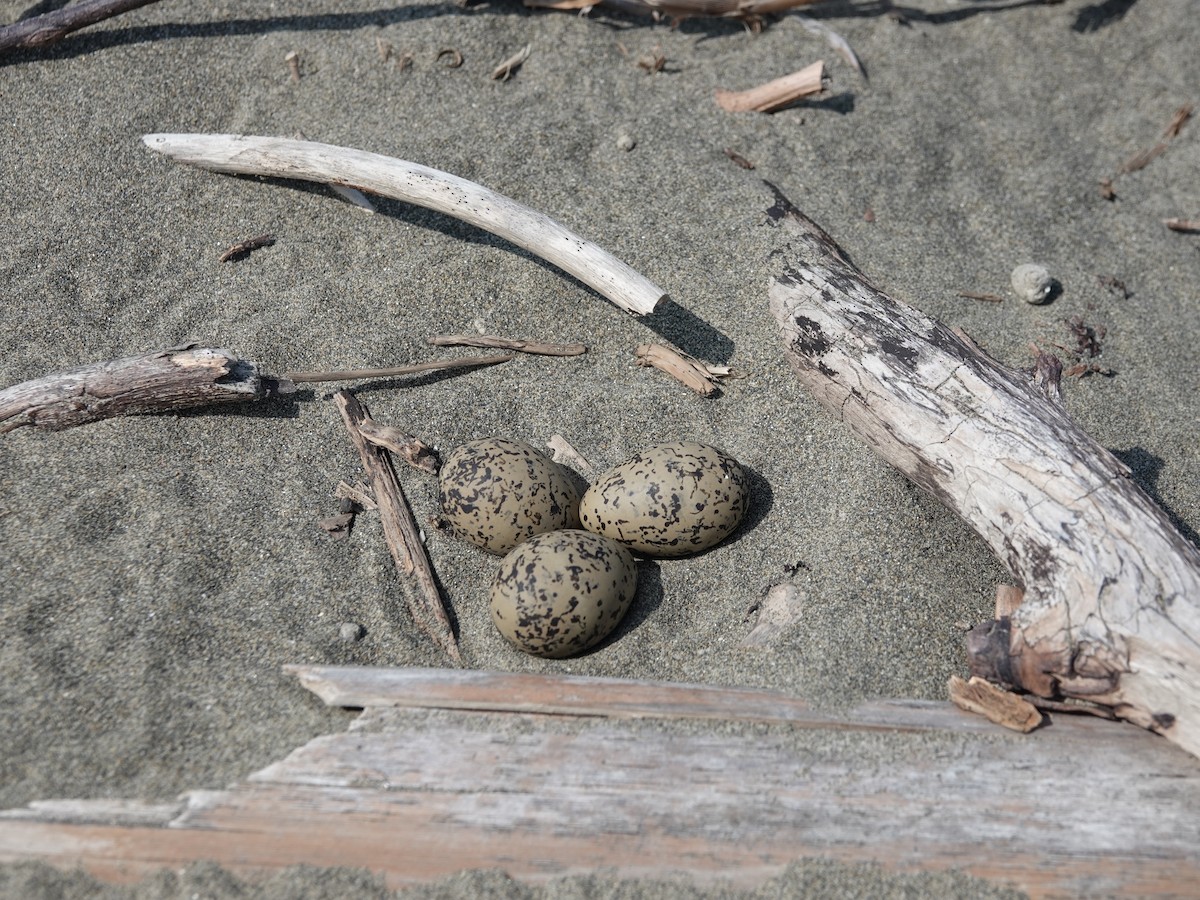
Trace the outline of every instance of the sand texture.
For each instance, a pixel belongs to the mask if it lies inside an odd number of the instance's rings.
[[[833,708],[876,697],[944,698],[948,676],[964,673],[963,629],[991,616],[993,589],[1007,574],[968,528],[875,457],[804,392],[787,368],[767,305],[767,257],[780,239],[765,223],[769,180],[836,238],[879,287],[966,332],[1004,363],[1029,366],[1031,342],[1077,362],[1070,318],[1105,329],[1098,365],[1116,374],[1064,379],[1065,403],[1081,426],[1120,456],[1193,541],[1199,529],[1200,237],[1167,230],[1165,217],[1200,218],[1200,122],[1192,120],[1147,167],[1115,179],[1116,200],[1104,199],[1098,182],[1158,139],[1177,108],[1200,99],[1200,2],[994,2],[915,0],[892,16],[877,2],[822,3],[809,14],[845,37],[866,64],[869,82],[792,16],[752,34],[736,21],[686,21],[676,28],[616,13],[529,11],[512,2],[207,3],[167,0],[86,30],[47,50],[0,55],[0,387],[86,363],[192,342],[228,348],[274,372],[387,366],[483,351],[430,348],[427,335],[463,331],[589,345],[579,358],[522,357],[497,368],[360,382],[356,394],[376,417],[445,450],[493,434],[542,446],[559,432],[601,471],[658,442],[687,439],[718,444],[752,471],[749,519],[733,539],[696,558],[642,563],[635,606],[613,640],[579,659],[542,660],[518,654],[492,629],[485,597],[496,560],[427,526],[428,546],[457,626],[469,668],[606,675],[769,687]],[[337,512],[336,482],[363,476],[326,385],[286,399],[217,412],[111,420],[56,434],[25,428],[0,436],[0,809],[56,797],[170,799],[191,788],[219,788],[320,734],[345,729],[352,713],[328,709],[280,672],[285,663],[444,666],[446,658],[415,630],[376,516],[361,514],[349,540],[331,541],[315,523]],[[673,301],[640,320],[523,250],[445,216],[384,199],[370,215],[317,185],[220,175],[181,166],[143,147],[143,133],[191,131],[295,136],[387,154],[470,178],[553,217],[663,286]],[[261,896],[209,869],[107,893],[39,867],[6,866],[0,887],[9,896]],[[958,896],[981,888],[954,875],[917,882],[815,861],[795,868],[774,888],[820,896]],[[828,93],[773,115],[722,112],[713,91],[751,87],[824,58],[833,78]],[[634,359],[635,346],[654,340],[735,370],[716,398],[703,399]],[[742,650],[749,608],[776,581],[793,580],[806,596],[802,614],[768,649]],[[384,890],[361,873],[298,872],[249,889],[262,896],[335,896]],[[1053,303],[1033,307],[1013,295],[1008,273],[1021,262],[1044,263],[1063,286]],[[428,896],[534,896],[490,873],[429,889]],[[676,887],[595,880],[555,896],[675,896]],[[420,523],[436,512],[436,482],[409,468],[400,475]],[[276,242],[237,262],[218,262],[228,245],[269,231]],[[510,81],[490,80],[493,66],[528,43],[532,54]],[[0,21],[14,21],[29,3],[0,0]],[[635,61],[653,52],[666,59],[651,75]],[[338,637],[347,621],[366,630],[356,643]],[[958,291],[997,293],[1003,303],[963,299]],[[300,54],[300,81],[289,77],[288,52]],[[464,64],[450,69],[443,48],[460,50]]]

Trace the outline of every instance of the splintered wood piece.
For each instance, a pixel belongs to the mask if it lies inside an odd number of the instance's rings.
[[[756,649],[768,648],[779,640],[791,625],[802,617],[806,596],[795,584],[782,583],[771,586],[762,600],[757,605],[758,617],[754,627],[739,645],[743,648]]]
[[[1163,220],[1164,225],[1169,229],[1174,231],[1186,233],[1196,233],[1200,232],[1200,219],[1167,218]]]
[[[360,482],[353,486],[344,481],[340,481],[335,489],[335,497],[347,499],[355,503],[364,510],[376,510],[378,507],[370,493],[368,487]]]
[[[803,69],[748,90],[737,92],[721,89],[716,90],[716,102],[728,112],[757,111],[767,113],[779,110],[804,97],[819,93],[825,89],[824,61],[819,61]]]
[[[583,343],[550,343],[519,339],[511,339],[489,335],[449,334],[440,334],[428,337],[429,344],[436,346],[461,346],[491,348],[510,350],[531,354],[557,356],[578,356],[586,353],[588,349]]]
[[[995,609],[994,618],[999,619],[1012,616],[1020,606],[1024,596],[1024,590],[1014,585],[1000,584],[996,586],[995,597]]]
[[[552,459],[556,462],[568,462],[585,475],[594,474],[595,470],[591,463],[584,457],[560,434],[553,434],[547,442],[547,446],[552,452]]]
[[[0,434],[28,425],[57,431],[115,416],[160,414],[201,407],[244,403],[262,399],[268,391],[269,379],[254,362],[243,360],[228,350],[185,345],[136,356],[86,365],[19,384],[0,391]]]
[[[273,245],[276,241],[272,234],[263,234],[233,244],[220,256],[219,261],[223,262],[237,261],[248,257],[253,250]]]
[[[153,3],[158,0],[82,0],[64,9],[56,9],[0,28],[0,52],[14,48],[37,48],[57,43],[70,33],[104,20]]]
[[[1200,550],[1178,531],[1165,512],[1136,485],[1121,462],[1073,422],[1058,398],[1059,363],[1039,356],[1033,375],[1006,367],[938,321],[876,289],[846,257],[834,241],[778,193],[767,218],[780,230],[781,246],[772,254],[769,302],[792,368],[811,393],[882,457],[964,519],[987,542],[1026,594],[1011,617],[982,625],[967,635],[971,673],[1046,698],[1074,697],[1110,706],[1118,716],[1161,734],[1200,756]]]
[[[1040,725],[1043,717],[1041,712],[1032,704],[1013,693],[1002,689],[975,675],[967,682],[955,674],[949,679],[948,690],[951,701],[961,709],[984,716],[988,720],[1011,730],[1028,733]]]
[[[411,466],[432,475],[436,475],[440,468],[440,461],[435,451],[416,437],[406,433],[395,427],[381,424],[370,418],[366,418],[359,425],[360,432],[367,441],[400,456]]]
[[[409,608],[416,625],[423,631],[456,663],[461,662],[461,657],[420,532],[401,487],[385,451],[369,443],[360,431],[361,424],[368,416],[367,411],[351,393],[339,390],[334,398],[372,486],[387,544],[400,573],[415,580],[419,590],[406,593]]]
[[[325,372],[297,372],[289,373],[283,377],[294,383],[311,383],[393,377],[424,372],[460,368],[478,368],[510,361],[515,358],[511,354],[493,356],[440,360],[389,368],[373,368],[353,370],[340,370]]]
[[[338,685],[342,700],[367,707],[344,733],[321,736],[226,789],[192,791],[175,807],[129,804],[113,824],[114,801],[63,801],[0,812],[0,861],[39,861],[112,881],[134,881],[205,858],[247,879],[264,879],[291,865],[359,867],[381,875],[389,890],[432,881],[463,870],[500,869],[526,885],[602,870],[617,878],[665,879],[718,891],[757,889],[796,860],[819,857],[848,864],[870,863],[889,873],[961,872],[1037,896],[1187,896],[1200,878],[1194,814],[1200,803],[1200,772],[1192,758],[1142,732],[1083,717],[1059,717],[1052,727],[1021,737],[946,703],[906,700],[868,703],[834,717],[777,692],[614,679],[447,670],[394,670],[299,667],[294,674]],[[847,752],[846,737],[870,735],[868,752]],[[684,729],[663,722],[681,717],[693,720]]]
[[[619,307],[639,315],[651,313],[667,293],[608,252],[545,215],[475,183],[435,169],[386,156],[333,145],[274,137],[209,134],[148,134],[142,138],[147,147],[183,163],[218,172],[257,175],[345,185],[435,210],[489,231],[546,260],[588,285]]]
[[[531,44],[526,44],[523,48],[497,65],[489,77],[493,80],[507,81],[512,75],[529,57],[531,53]]]
[[[373,213],[377,211],[375,205],[359,190],[339,184],[328,184],[329,189],[356,207],[366,212]]]
[[[701,396],[708,397],[714,393],[718,380],[731,374],[728,367],[708,365],[686,354],[658,344],[642,344],[635,349],[638,365],[657,368],[675,379]]]

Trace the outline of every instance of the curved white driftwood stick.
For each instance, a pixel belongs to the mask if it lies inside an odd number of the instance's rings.
[[[142,139],[149,148],[187,164],[219,172],[290,178],[351,187],[432,209],[489,231],[549,261],[602,294],[618,306],[639,315],[650,313],[667,295],[662,289],[603,249],[581,237],[545,215],[475,183],[435,169],[386,156],[328,144],[272,137],[210,134],[147,134]]]

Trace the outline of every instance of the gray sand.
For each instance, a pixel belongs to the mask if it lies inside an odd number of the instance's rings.
[[[435,331],[474,331],[590,345],[581,359],[521,358],[500,368],[363,385],[358,395],[376,417],[445,448],[495,433],[542,445],[558,431],[602,469],[660,441],[689,438],[719,444],[757,473],[752,519],[735,540],[697,559],[643,565],[638,602],[616,640],[586,657],[558,663],[519,656],[491,629],[484,597],[494,560],[436,533],[429,542],[472,668],[641,677],[771,687],[831,708],[875,697],[943,698],[946,678],[964,670],[961,625],[986,619],[1002,569],[966,527],[884,464],[806,396],[786,367],[766,307],[766,178],[827,229],[881,287],[970,334],[1003,362],[1027,366],[1030,345],[1072,344],[1064,318],[1107,327],[1101,364],[1118,374],[1068,381],[1065,402],[1081,425],[1118,454],[1193,539],[1200,526],[1200,446],[1195,438],[1200,376],[1200,241],[1162,227],[1165,216],[1200,217],[1200,123],[1193,121],[1147,169],[1119,178],[1115,203],[1102,199],[1097,181],[1157,138],[1178,106],[1200,100],[1200,1],[1006,4],[918,0],[906,26],[867,4],[832,4],[819,18],[847,38],[869,67],[869,83],[789,17],[754,37],[735,22],[688,21],[676,30],[616,16],[526,11],[512,4],[273,3],[220,5],[171,0],[102,24],[44,52],[0,58],[1,386],[93,361],[194,341],[227,347],[276,371],[392,365],[440,356],[424,340]],[[53,797],[171,798],[190,788],[218,788],[349,722],[280,674],[287,662],[441,666],[444,661],[413,629],[376,518],[363,515],[348,542],[330,542],[315,521],[336,512],[335,483],[359,477],[358,461],[323,387],[294,400],[241,411],[110,421],[58,434],[19,430],[0,439],[0,809]],[[369,216],[315,186],[232,178],[184,168],[144,149],[140,135],[161,130],[295,135],[393,155],[469,177],[554,216],[664,286],[677,303],[647,321],[634,318],[530,255],[449,218],[386,200]],[[951,876],[915,882],[817,861],[760,894],[895,896],[973,894],[979,886]],[[834,74],[829,96],[773,116],[724,114],[711,100],[715,87],[746,88],[821,59]],[[739,651],[746,608],[797,563],[805,615],[771,652]],[[701,400],[657,372],[633,366],[634,346],[660,339],[738,372],[718,400]],[[203,867],[109,896],[235,895],[230,876]],[[0,877],[10,896],[91,896],[81,879],[17,865]],[[1009,270],[1030,260],[1047,264],[1065,290],[1051,306],[1030,307],[1008,291]],[[276,879],[277,896],[332,896],[374,883],[361,874],[302,872]],[[496,874],[455,879],[428,894],[531,895]],[[673,895],[671,887],[600,882],[572,886],[575,897]],[[216,262],[228,244],[269,230],[278,242],[233,265]],[[534,53],[511,82],[489,81],[492,66],[527,42]],[[435,512],[434,484],[403,473],[419,520]],[[379,60],[377,37],[414,58],[407,72]],[[631,60],[659,45],[666,70],[647,76]],[[441,48],[459,48],[466,63],[448,70],[434,60]],[[962,289],[1006,294],[1002,305],[961,299]],[[366,626],[362,642],[338,640],[345,621]],[[0,0],[0,20],[12,21],[28,3]],[[290,81],[284,56],[300,53],[304,78]],[[1103,287],[1097,276],[1121,278],[1131,296]],[[727,147],[757,164],[748,172],[725,157]],[[1097,8],[1128,10],[1102,24]]]

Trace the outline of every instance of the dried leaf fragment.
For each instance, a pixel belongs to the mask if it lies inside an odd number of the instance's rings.
[[[641,344],[636,349],[638,365],[655,367],[669,375],[702,396],[709,396],[713,394],[720,379],[731,375],[731,369],[726,366],[719,366],[708,364],[673,349],[657,344]]]
[[[1042,721],[1042,713],[1030,703],[1017,695],[1004,690],[977,676],[972,676],[968,682],[955,675],[950,678],[948,685],[950,699],[957,706],[965,711],[981,715],[996,724],[1023,733],[1028,733],[1040,725]]]
[[[766,113],[777,111],[804,97],[819,93],[826,88],[826,79],[823,61],[818,61],[803,69],[748,90],[737,92],[721,89],[716,90],[715,101],[728,112],[756,111]]]

